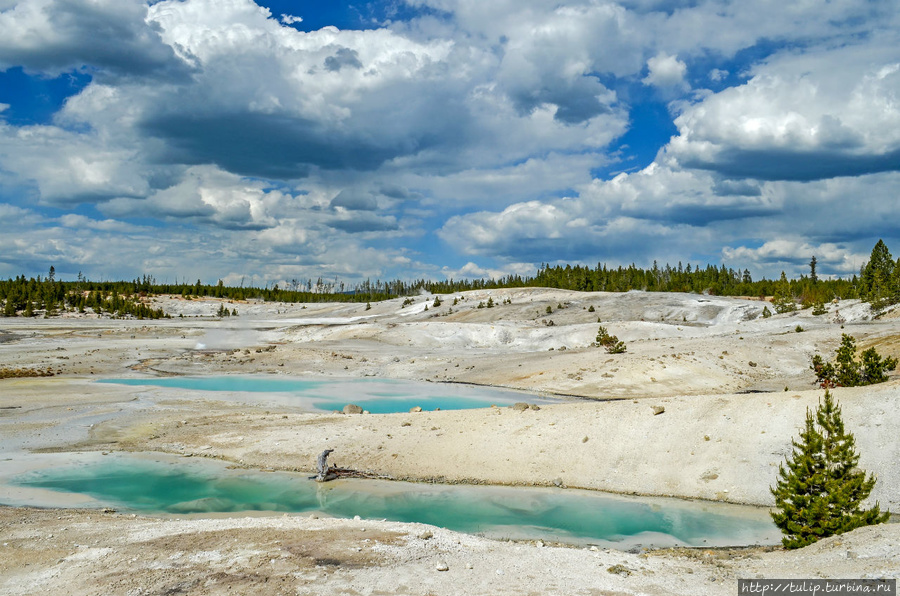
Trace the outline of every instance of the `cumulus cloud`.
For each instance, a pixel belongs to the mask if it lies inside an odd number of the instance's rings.
[[[306,34],[280,25],[267,11],[246,0],[215,2],[204,0],[111,3],[82,0],[30,0],[2,13],[10,30],[17,27],[21,38],[38,38],[46,50],[52,35],[62,36],[69,45],[55,53],[69,62],[9,57],[14,62],[30,64],[48,74],[87,63],[99,74],[117,72],[110,55],[165,55],[165,63],[191,73],[191,79],[160,86],[156,81],[100,84],[97,80],[68,102],[55,119],[69,130],[91,130],[104,150],[90,168],[74,164],[67,180],[27,166],[13,168],[23,178],[31,177],[44,201],[145,197],[166,189],[154,187],[161,168],[210,164],[238,175],[289,180],[328,176],[327,172],[415,171],[448,174],[543,159],[548,151],[599,150],[627,129],[627,112],[591,72],[596,58],[574,56],[561,49],[549,57],[545,51],[576,29],[580,40],[591,36],[579,19],[584,16],[613,32],[622,11],[562,7],[534,41],[523,31],[507,62],[498,61],[493,47],[445,39],[419,39],[389,30],[339,31],[330,27]],[[91,10],[129,33],[121,38],[159,46],[165,52],[110,50],[84,31],[73,16],[68,28],[53,29],[47,25],[49,14],[81,14]],[[542,189],[533,180],[527,185],[535,195],[560,188],[555,182]],[[91,138],[73,134],[80,155]],[[41,161],[44,154],[35,144],[33,154],[19,161]],[[592,166],[580,161],[579,177],[582,181]],[[136,76],[147,69],[122,67]],[[101,157],[108,173],[99,172]]]
[[[687,71],[687,66],[685,62],[678,60],[677,56],[669,55],[664,52],[660,52],[655,56],[647,60],[648,75],[642,80],[645,85],[659,87],[665,89],[679,89],[686,92],[691,86],[685,81],[685,75]]]
[[[892,34],[877,44],[848,46],[811,53],[784,53],[755,68],[751,79],[744,84],[709,96],[684,111],[675,121],[679,132],[666,149],[667,156],[682,167],[709,169],[731,177],[752,177],[765,179],[807,180],[856,175],[900,169],[900,66],[895,49],[898,38]]]
[[[311,168],[373,170],[395,157],[415,154],[435,143],[455,141],[448,133],[449,123],[464,130],[468,125],[466,112],[447,102],[456,96],[454,76],[446,77],[444,63],[451,59],[449,43],[441,42],[419,44],[385,30],[344,32],[329,28],[307,34],[281,26],[259,11],[237,2],[229,11],[208,0],[194,0],[183,3],[162,2],[150,8],[150,19],[161,27],[161,36],[200,70],[192,85],[172,90],[178,94],[149,104],[141,122],[141,131],[165,143],[167,157],[181,163],[212,163],[241,174],[289,179],[308,176]],[[210,23],[206,11],[218,12],[218,18]],[[439,111],[445,118],[432,117]]]
[[[331,204],[331,208],[340,208],[351,211],[375,211],[378,207],[378,203],[376,198],[370,193],[362,191],[358,189],[345,189],[332,199]]]
[[[696,232],[684,226],[652,222],[624,216],[593,220],[587,217],[578,217],[581,205],[560,203],[547,205],[536,201],[512,206],[498,213],[483,212],[449,219],[439,233],[445,241],[461,250],[464,254],[493,256],[512,261],[521,259],[532,262],[586,262],[594,264],[615,255],[614,262],[646,262],[655,258],[665,259],[678,254],[677,249],[689,245],[688,234],[693,234],[692,241],[696,242],[706,235],[702,230]]]
[[[855,252],[844,245],[829,243],[815,245],[799,239],[780,239],[766,242],[758,247],[725,247],[722,252],[723,258],[732,263],[740,263],[747,267],[772,270],[781,267],[794,272],[799,268],[807,267],[811,259],[814,255],[818,261],[827,263],[830,271],[842,275],[858,274],[861,264],[868,260],[868,253]]]
[[[900,182],[898,172],[814,182],[777,181],[773,182],[722,180],[707,172],[673,169],[654,163],[640,172],[620,175],[608,181],[598,180],[578,189],[576,196],[550,201],[532,201],[514,204],[498,212],[483,211],[456,216],[448,220],[438,234],[449,244],[464,254],[499,257],[511,261],[530,258],[543,263],[551,258],[594,264],[616,254],[618,262],[634,261],[648,266],[653,260],[676,262],[693,253],[711,262],[726,262],[730,267],[748,267],[758,275],[777,276],[783,268],[793,275],[805,272],[811,255],[818,255],[821,272],[845,275],[858,271],[858,255],[870,252],[874,237],[896,238],[896,230],[892,230],[892,185]]]
[[[148,167],[134,150],[108,143],[100,135],[67,130],[56,126],[36,126],[14,127],[0,122],[0,158],[3,170],[33,184],[43,201],[49,204],[62,205],[101,201],[120,196],[142,196],[148,192],[146,177]]]
[[[441,274],[447,279],[469,279],[473,278],[488,279],[499,279],[505,276],[512,275],[528,276],[534,274],[534,267],[532,263],[509,263],[500,268],[496,267],[484,267],[470,261],[461,267],[457,268],[453,268],[445,266],[441,268]]]
[[[22,0],[0,12],[0,68],[22,66],[29,70],[55,75],[73,69],[88,67],[100,69],[93,71],[96,76],[135,76],[184,77],[188,71],[169,45],[163,43],[158,34],[145,20],[148,10],[146,3],[139,0]]]
[[[141,199],[117,198],[107,202],[100,207],[104,213],[118,217],[145,217],[190,219],[208,222],[227,229],[262,229],[276,225],[279,217],[291,216],[292,198],[278,190],[267,190],[265,183],[246,179],[211,166],[194,166],[185,170],[177,183],[151,193]]]

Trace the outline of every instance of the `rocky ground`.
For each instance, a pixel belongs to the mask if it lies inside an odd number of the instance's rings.
[[[27,453],[38,451],[157,451],[214,458],[257,469],[312,470],[315,455],[328,446],[338,463],[396,478],[503,484],[561,485],[619,492],[697,498],[766,506],[772,502],[768,491],[808,408],[814,408],[823,391],[815,389],[809,363],[814,352],[831,355],[845,332],[889,355],[900,356],[900,326],[891,313],[874,321],[867,306],[851,300],[829,305],[827,314],[815,317],[808,311],[762,318],[763,302],[683,294],[590,294],[541,289],[476,291],[445,297],[437,308],[433,296],[371,304],[294,305],[226,302],[240,314],[218,321],[219,300],[154,299],[176,318],[151,322],[78,316],[0,320],[0,369],[52,371],[53,377],[0,379],[0,453],[7,475],[21,469]],[[273,516],[158,519],[80,509],[28,509],[21,505],[44,505],[5,488],[0,501],[21,506],[0,508],[0,594],[431,593],[734,594],[738,577],[898,577],[898,524],[860,530],[793,553],[767,547],[733,550],[669,550],[639,554],[488,540],[422,526],[384,522]],[[209,399],[208,395],[158,388],[95,384],[95,378],[223,373],[329,377],[375,377],[491,385],[522,390],[525,403],[532,394],[590,398],[521,411],[505,408],[382,415],[313,414],[263,400]],[[873,498],[892,511],[900,511],[900,444],[895,438],[900,409],[900,380],[873,387],[835,390],[848,427],[856,435],[862,466],[879,477]],[[599,321],[628,345],[627,353],[612,355],[593,345]]]

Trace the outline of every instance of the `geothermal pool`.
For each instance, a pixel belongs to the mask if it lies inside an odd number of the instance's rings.
[[[318,483],[301,474],[254,472],[229,469],[223,462],[191,460],[158,454],[145,455],[84,453],[43,455],[42,464],[9,477],[5,484],[16,489],[6,494],[0,489],[0,504],[63,504],[69,497],[71,506],[113,507],[120,510],[157,514],[176,514],[254,511],[293,512],[317,512],[322,515],[426,523],[463,532],[504,539],[537,539],[624,549],[640,546],[726,546],[777,543],[781,536],[764,509],[672,499],[627,497],[570,489],[437,485],[352,479]]]
[[[135,386],[150,386],[218,394],[215,399],[234,398],[237,393],[242,400],[263,401],[295,406],[315,411],[339,410],[351,402],[374,414],[406,412],[417,405],[425,410],[451,410],[505,406],[518,402],[542,404],[560,403],[561,399],[549,399],[513,391],[467,385],[367,378],[363,379],[309,379],[255,375],[248,376],[221,375],[204,377],[156,377],[97,380],[101,383],[111,383]]]

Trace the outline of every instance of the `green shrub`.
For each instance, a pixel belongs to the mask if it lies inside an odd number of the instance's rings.
[[[626,346],[624,342],[618,340],[617,336],[610,335],[605,327],[601,326],[600,325],[596,339],[596,344],[603,347],[611,354],[617,354],[626,352]]]

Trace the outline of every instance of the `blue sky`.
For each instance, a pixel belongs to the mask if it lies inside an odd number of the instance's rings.
[[[622,264],[719,263],[771,277],[804,273],[815,254],[820,274],[848,276],[857,271],[879,237],[900,254],[897,190],[900,180],[900,13],[894,1],[777,2],[773,0],[398,0],[367,2],[286,0],[0,0],[0,277],[45,274],[52,264],[61,278],[133,278],[147,273],[159,279],[267,283],[296,279],[435,279],[533,273],[540,263]]]

